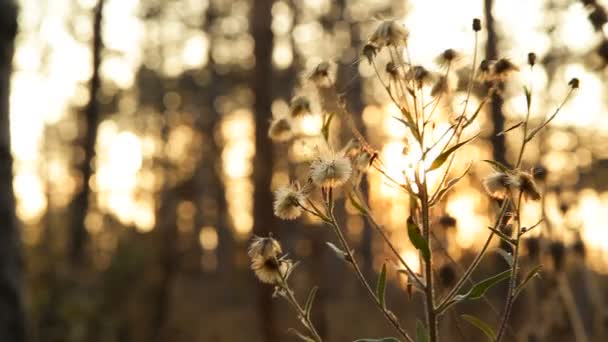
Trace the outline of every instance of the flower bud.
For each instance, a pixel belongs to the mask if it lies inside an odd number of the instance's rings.
[[[481,29],[481,23],[480,19],[474,17],[472,27],[475,32],[479,32]]]

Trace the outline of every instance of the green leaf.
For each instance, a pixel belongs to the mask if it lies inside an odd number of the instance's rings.
[[[421,234],[420,228],[418,226],[413,220],[414,219],[410,216],[407,221],[407,225],[408,235],[410,240],[416,249],[420,251],[425,261],[428,262],[430,259],[430,250],[427,242]]]
[[[529,113],[531,106],[531,100],[532,100],[530,88],[529,90],[525,85],[524,87],[524,91],[526,99],[527,109]]]
[[[476,284],[465,294],[455,296],[453,300],[460,301],[467,299],[478,299],[484,296],[487,290],[502,281],[510,278],[511,274],[511,270],[510,269],[500,273],[496,275],[485,279],[481,281]]]
[[[372,339],[359,339],[353,342],[401,342],[397,339],[392,337],[386,337],[388,338]]]
[[[429,171],[434,170],[442,166],[449,156],[459,148],[466,144],[477,137],[477,135],[474,136],[468,139],[453,146],[442,153],[434,160],[430,168],[429,167]]]
[[[462,314],[461,317],[468,322],[482,331],[487,337],[490,342],[492,342],[496,341],[496,335],[493,330],[488,324],[477,318],[471,315]]]
[[[382,308],[386,309],[385,301],[386,279],[386,263],[383,263],[382,267],[376,286],[376,294],[382,307]]]
[[[305,304],[305,308],[304,308],[306,316],[310,319],[311,315],[312,305],[314,301],[318,288],[317,286],[314,286],[311,290],[309,294]]]
[[[504,130],[498,133],[497,136],[500,136],[505,134],[506,133],[519,127],[525,122],[521,121],[516,124],[515,124]]]
[[[513,256],[509,253],[503,249],[498,248],[496,251],[499,255],[503,257],[503,258],[507,263],[508,265],[512,267],[513,263]]]
[[[538,265],[529,271],[522,281],[517,287],[515,290],[514,297],[515,299],[522,292],[525,287],[534,277],[538,275],[540,277],[539,273],[542,268],[542,265]]]
[[[421,321],[417,320],[416,325],[416,342],[429,342],[429,338],[428,333],[424,325]]]
[[[364,208],[362,204],[359,203],[351,191],[348,193],[348,197],[350,201],[354,208],[358,210],[362,216],[366,216],[368,215],[368,211]]]
[[[488,163],[492,165],[493,168],[497,171],[503,172],[507,172],[510,171],[508,167],[501,163],[497,161],[489,160],[481,160]]]

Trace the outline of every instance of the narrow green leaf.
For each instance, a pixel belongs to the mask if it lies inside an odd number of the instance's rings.
[[[382,267],[376,286],[376,294],[382,307],[382,308],[386,309],[385,301],[386,279],[386,263],[383,263]]]
[[[530,88],[529,90],[525,85],[524,87],[524,91],[526,99],[527,109],[529,113],[531,106],[531,100],[532,100]]]
[[[510,269],[500,273],[496,275],[485,279],[481,281],[476,284],[465,294],[455,296],[454,299],[457,301],[461,301],[467,299],[478,299],[484,296],[487,290],[502,281],[508,279],[511,275],[511,271]]]
[[[521,126],[525,122],[521,121],[517,123],[502,131],[497,134],[497,136],[500,136],[506,134],[506,133],[515,129]]]
[[[311,290],[309,294],[305,304],[305,308],[304,308],[306,316],[310,319],[311,315],[312,307],[318,288],[317,286],[314,286]]]
[[[479,329],[480,330],[485,334],[490,342],[492,342],[496,341],[496,335],[491,327],[486,323],[472,315],[463,314],[461,317],[468,322]]]
[[[497,171],[504,172],[508,172],[509,170],[509,168],[503,164],[497,161],[491,160],[481,160],[488,163]]]
[[[388,338],[372,339],[359,339],[353,342],[401,342],[397,339],[392,337],[386,337]]]
[[[512,267],[513,263],[513,256],[509,253],[503,249],[497,248],[496,251],[507,263],[508,265]]]
[[[352,193],[353,192],[349,192],[348,195],[348,197],[350,201],[354,208],[358,210],[362,216],[366,216],[368,215],[368,211],[360,204]]]
[[[453,146],[440,154],[433,162],[430,168],[429,167],[429,171],[434,170],[442,166],[449,156],[459,148],[471,141],[477,137],[477,135],[474,136],[468,139]]]
[[[414,219],[410,216],[407,221],[407,225],[408,235],[410,240],[416,249],[420,251],[425,261],[428,262],[430,259],[430,250],[427,242],[421,234],[420,228],[418,226],[413,220]]]
[[[538,265],[529,271],[522,281],[517,287],[514,294],[514,298],[518,298],[517,297],[524,289],[527,284],[536,276],[540,274],[540,270],[542,269],[542,265]]]
[[[417,320],[416,325],[416,342],[429,342],[429,336],[427,331],[424,325],[421,321]]]
[[[486,97],[479,105],[474,113],[471,117],[472,118],[467,119],[466,123],[463,125],[463,129],[464,128],[468,127],[471,123],[473,123],[476,118],[485,104],[488,100],[488,97]]]

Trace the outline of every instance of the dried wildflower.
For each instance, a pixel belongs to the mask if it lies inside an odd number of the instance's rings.
[[[282,248],[279,242],[270,236],[268,237],[264,237],[254,236],[248,251],[249,258],[261,258],[266,259],[277,258],[282,252]]]
[[[572,78],[568,83],[569,86],[573,89],[578,89],[579,87],[579,83],[580,83],[578,78]]]
[[[307,96],[296,96],[291,100],[290,107],[290,112],[292,117],[295,117],[311,113],[311,103]]]
[[[472,27],[475,32],[479,32],[481,29],[481,20],[477,18],[474,18],[473,20]]]
[[[493,81],[494,79],[494,73],[493,73],[495,61],[491,60],[482,60],[479,67],[479,72],[478,76],[479,80],[484,81]]]
[[[451,89],[450,88],[448,79],[446,76],[442,76],[437,79],[437,80],[433,85],[431,89],[431,96],[435,97],[441,94],[449,93]]]
[[[381,49],[386,46],[400,46],[406,44],[409,33],[404,26],[399,24],[393,20],[388,20],[382,22],[377,28],[370,38],[369,43]]]
[[[259,280],[264,283],[271,284],[277,284],[283,279],[287,278],[293,266],[292,261],[286,259],[270,258],[254,257],[251,261],[251,268]]]
[[[274,214],[278,217],[284,220],[293,220],[300,216],[302,212],[301,204],[305,201],[305,197],[294,185],[290,185],[279,188],[275,192],[275,200],[273,204]]]
[[[525,199],[530,199],[535,201],[540,199],[541,197],[540,193],[532,175],[528,173],[524,172],[518,172],[517,175],[518,179],[519,189],[522,193]]]
[[[396,80],[404,78],[403,72],[402,71],[403,69],[398,66],[392,61],[391,61],[387,63],[385,70],[392,80]]]
[[[438,66],[442,67],[453,66],[457,61],[461,59],[461,56],[456,50],[452,49],[447,49],[440,54],[440,55],[435,58],[435,62]]]
[[[365,56],[369,63],[370,64],[372,64],[375,57],[378,51],[378,48],[374,45],[370,43],[368,43],[363,47],[362,51],[362,55]]]
[[[444,214],[439,218],[438,223],[441,226],[446,229],[451,228],[455,228],[457,224],[457,220],[455,218],[448,214]]]
[[[310,176],[312,180],[317,186],[328,187],[335,187],[344,184],[350,177],[352,173],[352,168],[350,160],[344,154],[344,152],[338,152],[328,151],[323,153],[314,161],[312,163],[310,167]]]
[[[421,88],[425,85],[430,84],[433,80],[433,74],[422,66],[418,65],[419,66],[415,66],[409,71],[407,76],[408,80],[414,80],[418,88]]]
[[[270,138],[274,141],[279,142],[284,142],[289,140],[293,137],[293,133],[292,126],[290,120],[286,117],[278,117],[280,118],[275,118],[271,121],[268,134]]]
[[[329,62],[325,61],[318,64],[310,74],[308,78],[311,81],[318,87],[323,88],[330,88],[333,84],[332,76],[333,72],[333,65]]]
[[[531,172],[535,180],[539,181],[540,182],[544,182],[546,179],[548,171],[547,168],[542,165],[536,165],[532,170],[532,172]]]
[[[531,52],[529,53],[528,54],[528,63],[531,67],[535,65],[537,57],[535,53]]]
[[[513,176],[513,175],[501,172],[496,172],[487,177],[483,181],[483,185],[487,193],[491,196],[498,199],[502,199],[506,198],[509,194],[512,186],[519,187],[518,178]]]
[[[507,77],[512,73],[519,70],[520,69],[509,60],[505,58],[501,58],[494,64],[494,68],[493,72],[495,77],[499,80],[503,80]]]

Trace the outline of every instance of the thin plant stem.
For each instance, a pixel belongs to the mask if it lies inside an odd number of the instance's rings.
[[[322,342],[322,339],[316,330],[314,326],[306,312],[301,306],[295,297],[294,293],[289,286],[283,274],[281,274],[281,281],[279,285],[283,291],[285,295],[284,297],[296,311],[299,319],[308,331],[312,334],[315,341],[318,342]]]
[[[343,249],[347,256],[349,261],[353,268],[357,277],[372,300],[383,314],[384,316],[403,338],[410,342],[414,342],[414,341],[401,326],[396,317],[384,307],[367,281],[354,257],[353,253],[337,221],[333,212],[333,204],[328,203],[327,206],[329,210],[328,215],[332,221],[327,223],[332,227]],[[332,189],[329,189],[328,193],[332,193]]]
[[[425,293],[426,315],[430,342],[438,342],[438,322],[435,307],[435,297],[433,273],[433,253],[431,252],[428,259],[425,263],[425,274],[426,282]],[[425,179],[420,185],[421,212],[422,216],[423,232],[424,237],[429,245],[429,249],[432,251],[430,247],[430,211],[427,185]]]

